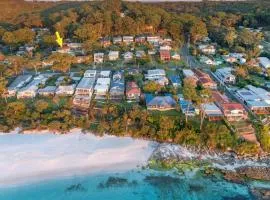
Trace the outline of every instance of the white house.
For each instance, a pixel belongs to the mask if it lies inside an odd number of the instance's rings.
[[[107,94],[109,90],[111,79],[109,78],[98,78],[94,89],[96,97],[95,95],[96,100],[97,99],[105,99]]]
[[[97,73],[96,70],[86,70],[84,74],[84,77],[87,78],[96,78]]]
[[[120,36],[115,36],[117,37],[113,37],[113,44],[117,44],[122,43],[122,37]]]
[[[123,55],[123,57],[125,61],[129,61],[133,59],[133,53],[131,52],[125,52]]]
[[[171,46],[167,45],[162,45],[164,46],[160,46],[160,50],[162,51],[163,50],[168,50],[169,51],[173,48]]]
[[[104,53],[94,53],[94,63],[103,63],[104,59]]]
[[[95,78],[82,78],[80,82],[79,83],[76,88],[75,95],[88,96],[92,96],[92,95],[94,88]]]
[[[110,78],[111,74],[111,71],[109,70],[104,70],[100,72],[99,77],[102,78]]]
[[[72,96],[74,93],[76,86],[75,84],[70,84],[72,85],[62,85],[58,86],[58,88],[56,90],[56,95],[67,96]]]
[[[215,54],[216,53],[216,49],[214,45],[207,45],[201,44],[203,45],[199,45],[198,47],[201,52],[207,54]]]
[[[148,70],[147,74],[145,74],[145,79],[148,80],[157,80],[161,78],[162,77],[166,77],[166,75],[165,70],[161,69],[155,69],[153,70]]]
[[[119,57],[119,51],[110,51],[108,55],[108,57],[110,61],[114,61],[118,59]]]
[[[134,42],[134,37],[132,36],[123,36],[123,43],[128,44],[130,44]]]

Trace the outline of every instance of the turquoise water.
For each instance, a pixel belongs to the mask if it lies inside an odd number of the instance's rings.
[[[173,172],[159,172],[150,170],[137,170],[121,173],[100,174],[85,176],[76,176],[62,179],[30,184],[7,188],[0,188],[0,200],[97,200],[169,200],[249,200],[253,199],[250,194],[247,186],[227,182],[219,178],[196,176],[197,175],[191,176],[180,175]]]

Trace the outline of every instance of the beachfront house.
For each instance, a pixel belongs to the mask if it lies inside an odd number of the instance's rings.
[[[141,91],[139,87],[136,82],[132,81],[133,82],[127,82],[126,85],[126,89],[125,93],[126,95],[126,99],[129,101],[139,101],[141,95]]]
[[[96,82],[95,89],[94,87],[95,94],[95,96],[96,94],[95,99],[102,100],[106,99],[107,97],[107,95],[109,91],[111,80],[110,78],[98,78]]]
[[[85,96],[89,96],[91,97],[94,90],[95,78],[84,78],[86,77],[82,78],[80,82],[79,83],[76,88],[75,95]]]
[[[225,103],[221,104],[220,108],[223,113],[225,117],[228,121],[237,121],[246,120],[248,117],[248,115],[244,108],[242,104],[233,102],[228,102],[230,103]]]
[[[59,85],[57,89],[56,90],[55,94],[61,96],[72,96],[74,94],[76,86],[76,84],[73,84],[69,85]]]
[[[16,95],[18,91],[18,90],[31,81],[32,77],[32,75],[20,75],[8,86],[7,91],[7,96],[10,97],[16,96]]]
[[[45,84],[49,76],[44,75],[40,75],[36,77],[35,76],[33,80],[24,87],[20,89],[17,93],[17,97],[18,99],[25,98],[32,98],[36,97],[38,89],[39,89],[39,85],[44,84]]]
[[[40,88],[38,91],[38,95],[41,96],[54,96],[55,95],[56,87],[57,86],[47,86],[43,88]]]
[[[218,121],[223,119],[223,114],[219,107],[217,106],[213,103],[206,103],[201,105],[201,111],[203,115],[205,115],[206,118],[210,121]]]
[[[192,103],[193,102],[188,101],[184,99],[182,94],[179,94],[178,96],[178,100],[180,107],[181,110],[184,115],[191,116],[195,116],[196,114],[196,110]]]
[[[135,38],[135,42],[138,43],[144,43],[146,40],[145,36],[136,36]]]
[[[236,94],[240,100],[248,106],[250,110],[256,114],[260,115],[261,114],[270,114],[270,93],[267,91],[261,88],[254,87],[254,86],[249,85],[242,89],[236,91]]]
[[[176,108],[176,103],[174,99],[169,95],[163,96],[154,96],[151,94],[145,94],[146,105],[148,110],[153,110],[164,111],[171,110]]]

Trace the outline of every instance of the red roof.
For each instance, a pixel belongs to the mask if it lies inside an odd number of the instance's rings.
[[[160,52],[160,56],[163,57],[170,57],[170,51],[168,50],[161,50]]]
[[[242,106],[240,103],[223,103],[222,106],[224,111],[229,110],[229,111],[234,110],[244,110],[243,104]]]
[[[212,91],[212,96],[215,102],[221,104],[225,103],[229,103],[229,100],[227,96],[222,94],[218,91]]]

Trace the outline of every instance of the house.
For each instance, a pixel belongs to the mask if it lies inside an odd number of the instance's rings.
[[[122,37],[120,36],[115,36],[117,37],[113,37],[113,44],[121,44],[122,42]]]
[[[16,96],[18,90],[28,83],[29,83],[32,78],[32,75],[20,75],[8,86],[7,91],[7,96],[10,97]]]
[[[38,95],[43,96],[54,96],[55,95],[56,87],[57,86],[47,86],[44,88],[42,88],[38,90]]]
[[[148,110],[153,110],[164,111],[171,110],[176,108],[176,103],[174,99],[169,95],[165,96],[154,96],[151,94],[145,94],[146,105]]]
[[[246,120],[248,117],[248,115],[244,108],[242,104],[238,103],[230,102],[226,103],[224,103],[220,105],[221,110],[223,113],[225,117],[228,121],[237,121]]]
[[[182,70],[183,74],[183,75],[185,78],[190,77],[195,77],[195,73],[190,69],[184,69]]]
[[[229,63],[235,63],[239,60],[235,57],[230,55],[224,55],[222,56],[225,61]]]
[[[125,91],[124,81],[122,80],[120,81],[114,81],[112,82],[109,94],[110,94],[110,99],[113,100],[120,100],[124,99],[124,95]]]
[[[160,57],[161,61],[170,61],[171,57],[170,55],[170,51],[168,50],[160,50]]]
[[[134,100],[135,101],[139,101],[141,95],[141,91],[137,84],[135,84],[137,83],[133,81],[131,82],[127,82],[126,85],[126,89],[125,93],[126,95],[126,99],[130,101]]]
[[[76,86],[76,84],[72,84],[70,85],[59,85],[57,89],[56,88],[56,93],[54,94],[61,96],[72,96],[74,94]]]
[[[109,78],[98,78],[94,89],[95,93],[95,99],[106,99],[107,97],[107,93],[108,95],[111,79]]]
[[[148,49],[148,54],[151,55],[156,55],[157,51],[154,49],[150,49],[149,51]]]
[[[105,37],[101,39],[100,42],[103,48],[104,47],[105,48],[111,45],[111,41],[109,37]]]
[[[96,78],[97,73],[96,70],[86,70],[84,74],[84,77],[87,78]]]
[[[110,61],[114,61],[118,59],[119,57],[119,51],[110,51],[108,55],[108,57]]]
[[[198,83],[204,87],[204,88],[215,89],[217,88],[217,84],[213,81],[209,75],[205,73],[200,70],[196,69],[193,70],[193,71],[195,75],[196,75],[198,79]]]
[[[175,60],[180,60],[181,59],[180,54],[174,52],[171,56],[172,59]]]
[[[193,106],[192,102],[188,101],[184,99],[182,94],[179,94],[178,97],[180,108],[183,114],[187,115],[188,116],[194,116],[196,115],[196,111],[194,106]]]
[[[177,75],[172,75],[168,77],[170,78],[169,79],[171,83],[173,86],[174,87],[176,88],[181,86],[181,81],[179,76]]]
[[[161,86],[165,86],[169,84],[169,81],[167,77],[160,77],[154,81]]]
[[[104,61],[104,53],[94,53],[94,63],[98,63],[96,64],[100,63],[103,63]]]
[[[214,61],[208,57],[206,56],[201,56],[200,58],[200,62],[208,65],[215,65],[216,64],[215,61]]]
[[[216,90],[212,90],[211,93],[211,95],[215,103],[220,107],[221,107],[221,105],[225,103],[229,103],[230,102],[229,98],[225,95],[220,93],[220,92]]]
[[[151,43],[152,44],[159,44],[160,38],[160,36],[147,36],[147,42]]]
[[[138,50],[138,52],[137,50],[135,54],[137,58],[142,58],[146,56],[146,55],[145,51],[141,50]]]
[[[160,46],[160,51],[165,50],[165,51],[169,51],[173,48],[171,46],[167,45],[162,45],[164,46]]]
[[[123,55],[123,57],[125,61],[129,61],[133,59],[133,53],[131,52],[125,52]]]
[[[111,74],[111,71],[109,70],[102,70],[104,71],[100,71],[99,77],[102,78],[110,78]]]
[[[205,103],[207,104],[202,104],[201,107],[201,111],[209,121],[218,121],[223,119],[223,114],[220,109],[221,108],[217,107],[214,103]]]
[[[123,36],[123,43],[128,44],[126,45],[133,43],[134,41],[134,37],[132,36]]]
[[[224,67],[226,68],[221,68],[216,70],[215,74],[220,81],[222,83],[231,84],[235,84],[236,80],[235,74],[234,76],[232,73],[232,68],[228,67]]]
[[[254,86],[249,85],[242,89],[236,91],[236,94],[240,100],[244,102],[249,108],[250,110],[256,114],[260,115],[261,114],[270,114],[270,93],[267,91],[261,88],[254,87]]]
[[[207,54],[211,54],[212,55],[216,53],[216,49],[214,45],[210,45],[206,44],[208,45],[203,44],[201,45],[199,45],[198,48],[202,53]]]
[[[270,68],[270,60],[266,57],[260,57],[258,58],[260,66],[265,69],[266,69]]]
[[[145,78],[146,80],[150,80],[154,81],[152,80],[157,80],[162,77],[166,77],[166,75],[165,70],[161,69],[155,69],[153,70],[148,70],[147,74],[145,74]]]
[[[146,40],[145,36],[138,36],[136,37],[135,38],[135,42],[138,43],[144,43]]]
[[[95,78],[84,78],[86,77],[82,78],[80,82],[79,83],[76,88],[75,95],[85,96],[89,96],[91,97],[94,90]]]
[[[34,98],[37,94],[38,89],[40,84],[45,84],[45,83],[48,78],[48,77],[44,75],[40,75],[36,77],[35,76],[33,80],[24,87],[20,89],[17,93],[17,97],[18,99],[25,98]]]

